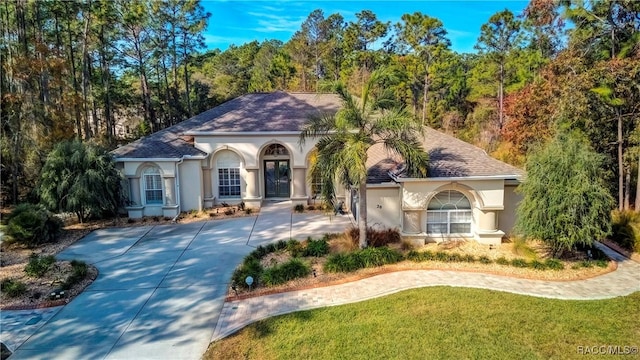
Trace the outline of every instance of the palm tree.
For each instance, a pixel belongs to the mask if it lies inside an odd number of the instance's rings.
[[[300,145],[310,138],[319,138],[316,147],[315,161],[311,164],[310,173],[319,175],[323,182],[322,193],[325,199],[333,205],[335,194],[335,181],[346,187],[357,187],[359,196],[359,215],[358,220],[360,248],[366,248],[367,214],[366,194],[367,166],[367,150],[376,144],[383,144],[386,149],[401,156],[404,160],[406,170],[409,176],[421,177],[426,176],[428,156],[424,150],[418,136],[423,130],[420,122],[402,107],[397,107],[388,83],[393,80],[393,76],[385,70],[377,70],[372,73],[370,78],[363,86],[361,97],[357,98],[351,94],[342,82],[330,83],[330,89],[337,93],[343,103],[343,107],[335,114],[311,117],[304,126],[300,136]]]

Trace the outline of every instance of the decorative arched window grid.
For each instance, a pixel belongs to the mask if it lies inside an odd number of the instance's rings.
[[[237,198],[241,196],[240,166],[241,166],[239,157],[234,153],[230,151],[224,151],[218,155],[216,165],[218,173],[218,194],[220,198]]]
[[[428,204],[427,213],[427,233],[440,235],[459,234],[463,234],[467,235],[471,234],[472,220],[472,215],[471,204],[465,195],[457,191],[452,190],[448,190],[439,193],[434,196]]]
[[[264,154],[264,155],[277,156],[285,155],[289,155],[288,151],[283,145],[279,144],[271,144],[265,149]]]
[[[157,167],[149,167],[143,170],[143,178],[144,192],[145,204],[156,205],[163,204],[163,199],[162,180],[160,172]]]

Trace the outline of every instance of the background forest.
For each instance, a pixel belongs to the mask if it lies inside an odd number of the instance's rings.
[[[374,69],[389,68],[400,80],[389,85],[399,101],[426,124],[484,148],[491,155],[518,166],[524,166],[528,154],[565,129],[581,130],[596,151],[605,157],[602,174],[620,209],[628,209],[639,203],[640,139],[640,2],[632,0],[586,1],[532,0],[521,15],[506,10],[492,15],[481,28],[475,53],[452,52],[443,23],[422,11],[404,15],[395,22],[381,22],[372,11],[361,10],[354,21],[347,21],[339,14],[325,14],[320,10],[313,11],[289,41],[256,41],[218,50],[204,51],[203,34],[209,17],[198,0],[169,0],[165,1],[117,0],[49,1],[9,0],[0,2],[0,63],[2,204],[15,203],[33,197],[46,156],[59,141],[77,138],[111,148],[175,124],[244,93],[280,90],[314,92],[325,80],[341,80],[356,93]]]

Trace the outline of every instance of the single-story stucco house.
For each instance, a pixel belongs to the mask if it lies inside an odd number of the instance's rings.
[[[259,208],[265,200],[291,199],[293,205],[311,203],[317,194],[318,184],[307,182],[309,156],[315,145],[315,141],[306,141],[302,147],[299,143],[300,130],[311,114],[336,113],[342,105],[338,96],[331,94],[273,92],[247,94],[229,101],[178,124],[113,150],[118,167],[126,177],[129,203],[126,209],[130,217],[157,216],[174,217],[182,211],[201,210],[223,202],[230,204],[244,202],[246,207]],[[379,144],[369,149],[367,200],[369,225],[401,229],[402,237],[428,241],[456,238],[474,239],[483,243],[499,243],[505,234],[510,233],[515,221],[515,210],[519,197],[514,191],[525,173],[521,170],[490,157],[481,149],[430,128],[425,128],[423,145],[430,158],[427,178],[406,178],[402,171],[402,160],[389,153]],[[353,214],[357,212],[357,190],[339,188],[337,196]]]

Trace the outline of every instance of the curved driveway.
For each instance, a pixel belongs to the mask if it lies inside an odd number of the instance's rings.
[[[348,217],[338,217],[308,214],[290,214],[291,202],[284,202],[264,207],[259,216],[197,223],[125,228],[113,228],[94,231],[58,255],[58,259],[81,259],[95,265],[100,271],[98,278],[81,294],[63,308],[15,350],[12,359],[199,359],[205,351],[211,339],[222,308],[230,276],[243,257],[260,244],[291,237],[299,239],[332,231],[341,231],[351,223]]]

